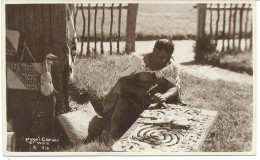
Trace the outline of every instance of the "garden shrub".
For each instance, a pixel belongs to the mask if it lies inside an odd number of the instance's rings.
[[[206,35],[203,36],[198,38],[194,47],[195,59],[196,61],[203,62],[208,62],[219,63],[220,60],[220,56],[217,50],[216,49],[217,44],[214,39],[213,41],[212,36]]]
[[[233,71],[240,72],[246,72],[246,73],[251,75],[253,74],[252,57],[252,51],[238,51],[235,49],[231,49],[224,51],[219,52],[221,51],[216,50],[217,44],[217,42],[209,35],[205,35],[199,38],[198,38],[194,47],[195,59],[197,62],[211,64],[211,65],[216,66],[223,68],[229,69]]]

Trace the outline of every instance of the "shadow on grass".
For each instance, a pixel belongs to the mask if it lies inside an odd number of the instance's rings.
[[[194,65],[198,65],[202,64],[196,61],[188,61],[190,62],[185,62],[179,63],[184,66]]]
[[[88,102],[89,101],[91,102],[93,106],[95,111],[99,114],[102,113],[103,108],[102,104],[103,100],[103,97],[98,96],[96,92],[90,87],[89,86],[85,88],[78,87],[76,83],[74,82],[70,82],[69,85],[69,95],[71,100],[76,102],[76,103],[81,105]]]
[[[186,68],[184,68],[184,70],[190,68],[187,66],[191,66],[196,65],[195,69],[201,66],[218,67],[218,68],[227,69],[231,71],[237,72],[240,73],[246,73],[250,75],[253,75],[253,70],[252,66],[245,64],[241,62],[229,61],[225,59],[223,60],[220,61],[222,62],[216,63],[209,62],[203,61],[192,61],[180,63],[182,66],[186,66]],[[191,68],[193,68],[192,66]]]

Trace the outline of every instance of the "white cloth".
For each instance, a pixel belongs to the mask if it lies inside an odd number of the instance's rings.
[[[50,72],[51,68],[51,64],[47,62],[49,60],[45,60],[43,63],[43,73],[41,75],[41,85],[40,89],[41,93],[45,96],[48,96],[52,94],[54,90],[54,87],[52,81],[52,77]]]
[[[132,54],[129,58],[129,62],[126,68],[122,74],[121,73],[121,77],[130,75],[135,74],[139,72],[151,71],[151,69],[150,68],[145,66],[145,61],[144,63],[143,57],[139,56],[135,54]]]

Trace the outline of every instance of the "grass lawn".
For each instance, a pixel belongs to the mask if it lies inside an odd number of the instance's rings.
[[[190,106],[200,108],[218,111],[218,117],[205,142],[202,149],[203,151],[212,152],[235,152],[250,151],[252,146],[252,142],[253,106],[253,86],[247,85],[240,85],[236,83],[232,83],[221,81],[213,81],[205,79],[201,79],[190,75],[183,75],[182,78],[183,85],[184,95]]]
[[[252,147],[253,113],[253,85],[242,85],[235,83],[231,83],[223,81],[214,81],[197,77],[183,73],[181,77],[183,89],[184,97],[188,104],[188,106],[218,111],[218,117],[207,137],[201,151],[208,152],[238,152],[251,151]],[[91,58],[87,58],[77,59],[75,66],[75,82],[79,87],[95,89],[97,95],[100,97],[104,96],[118,79],[120,74],[127,63],[127,55],[123,56],[109,56],[99,57],[95,59]],[[68,149],[68,151],[109,151],[111,147],[95,142],[89,144],[76,146]]]
[[[222,58],[221,56],[220,62],[220,66],[224,68],[228,68],[228,69],[239,72],[245,72],[251,75],[253,75],[253,56],[252,51],[242,51],[244,52],[236,53],[232,53],[224,54]]]

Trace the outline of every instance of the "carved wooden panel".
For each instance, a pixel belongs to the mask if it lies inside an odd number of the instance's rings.
[[[144,111],[133,125],[112,147],[114,151],[137,152],[191,152],[198,151],[203,143],[217,115],[217,112],[203,109],[197,109],[189,107],[179,106],[170,104],[171,108],[163,109],[150,109],[154,106],[149,107],[149,109]]]

